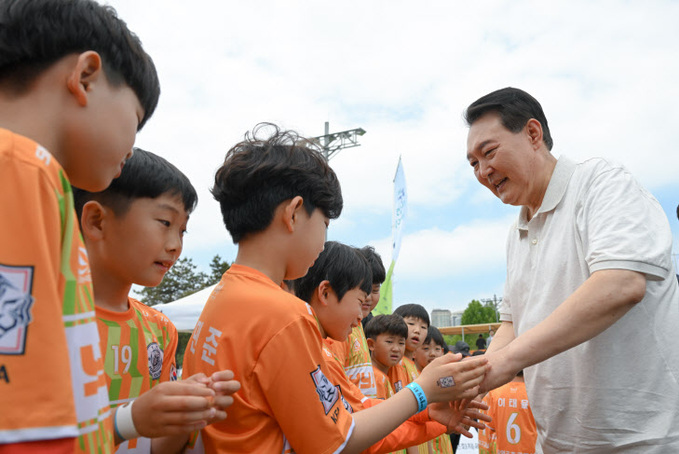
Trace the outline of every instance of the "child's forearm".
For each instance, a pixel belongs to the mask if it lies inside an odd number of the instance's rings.
[[[386,436],[412,415],[416,413],[418,407],[416,397],[408,389],[398,393],[381,404],[356,413],[353,415],[355,426],[347,444],[342,452],[345,453],[359,453]]]

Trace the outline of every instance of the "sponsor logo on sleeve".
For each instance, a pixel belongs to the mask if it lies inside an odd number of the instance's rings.
[[[0,354],[15,355],[24,355],[28,326],[32,320],[31,311],[34,299],[31,295],[33,280],[33,266],[27,266],[21,267],[0,265]]]
[[[312,379],[314,383],[321,402],[324,408],[325,414],[327,415],[338,400],[341,394],[338,386],[334,386],[327,378],[322,371],[320,365],[319,365],[316,370],[310,373]]]
[[[147,346],[147,350],[149,371],[150,376],[153,381],[159,379],[161,374],[163,361],[163,352],[157,343],[153,342]]]

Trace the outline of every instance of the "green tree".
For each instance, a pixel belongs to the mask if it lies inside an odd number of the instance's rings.
[[[140,299],[144,304],[151,306],[158,304],[163,304],[171,302],[195,292],[205,287],[208,279],[208,274],[201,272],[196,272],[197,268],[191,258],[185,257],[179,259],[174,265],[166,274],[161,284],[155,287],[146,287],[139,291]]]
[[[183,366],[183,359],[187,345],[191,337],[192,333],[184,332],[178,332],[178,343],[175,357],[176,363],[176,367],[181,370]]]
[[[464,325],[473,324],[492,323],[496,323],[496,313],[492,303],[483,306],[478,300],[472,300],[462,314],[461,323]]]
[[[220,255],[216,254],[213,258],[209,265],[210,269],[210,273],[206,280],[206,286],[217,284],[221,279],[223,274],[229,269],[230,265],[229,263],[221,259]]]

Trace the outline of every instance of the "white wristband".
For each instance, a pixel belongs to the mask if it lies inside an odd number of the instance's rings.
[[[134,402],[133,401],[120,406],[116,409],[114,419],[114,427],[117,434],[121,439],[126,440],[137,438],[141,436],[136,429],[132,417],[132,406]]]

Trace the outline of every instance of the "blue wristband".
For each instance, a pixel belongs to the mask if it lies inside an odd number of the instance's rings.
[[[428,404],[426,396],[424,392],[419,384],[415,382],[411,382],[405,387],[411,390],[415,397],[417,401],[418,407],[418,413],[426,409]]]
[[[118,410],[116,407],[113,418],[114,426],[114,430],[119,439],[125,441],[125,440],[118,430],[118,426],[117,421],[116,414]]]

